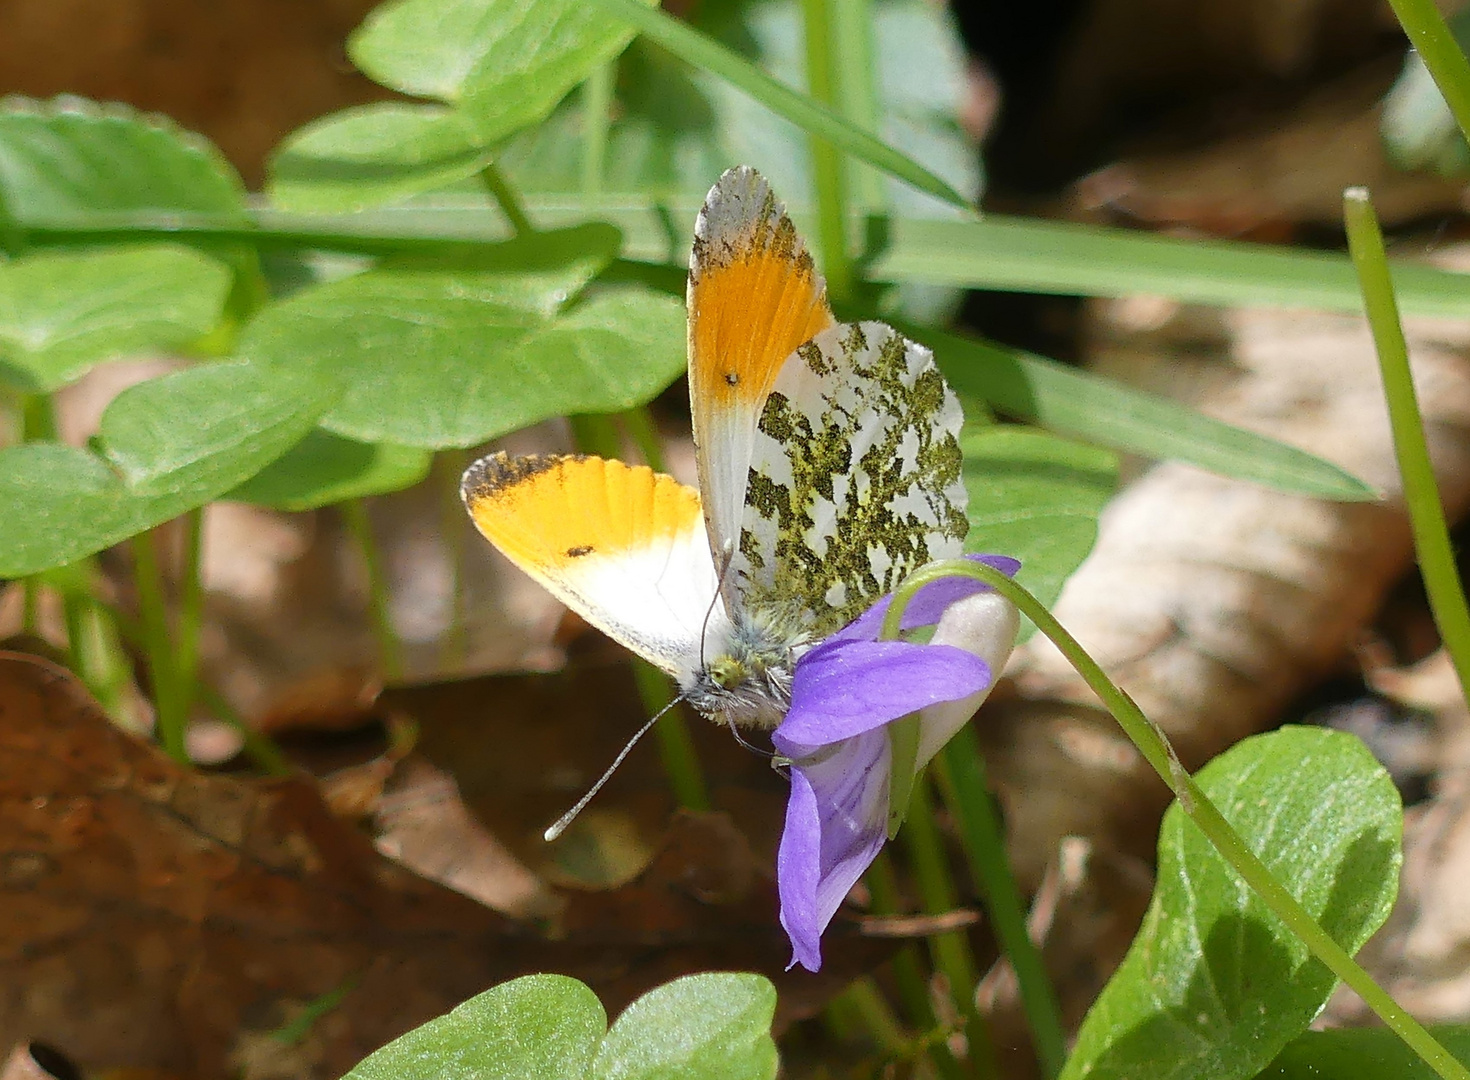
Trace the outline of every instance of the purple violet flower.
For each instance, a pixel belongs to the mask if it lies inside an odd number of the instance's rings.
[[[846,895],[877,855],[886,837],[890,774],[889,723],[919,711],[920,735],[916,769],[922,769],[970,717],[987,694],[1014,644],[1020,617],[1011,603],[973,578],[951,577],[932,582],[917,593],[904,612],[903,629],[937,625],[930,643],[876,640],[892,596],[885,596],[860,616],[804,653],[795,665],[790,709],[772,737],[777,752],[791,760],[791,793],[777,859],[780,919],[793,944],[792,962],[814,972],[821,967],[820,937]],[[1020,564],[1007,556],[966,555],[1012,576]]]

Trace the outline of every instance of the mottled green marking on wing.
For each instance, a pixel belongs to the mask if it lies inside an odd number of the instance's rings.
[[[812,636],[820,637],[840,627],[898,584],[910,571],[933,559],[959,556],[967,525],[958,433],[963,419],[959,405],[927,351],[881,323],[834,326],[797,350],[784,366],[761,415],[746,496],[740,544],[734,567],[748,607],[798,612]]]

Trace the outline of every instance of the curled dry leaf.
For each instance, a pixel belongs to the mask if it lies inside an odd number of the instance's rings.
[[[1115,325],[1094,350],[1105,362],[1156,363],[1155,378],[1192,367],[1208,369],[1213,388],[1201,402],[1206,411],[1324,456],[1389,493],[1382,504],[1334,504],[1288,495],[1172,463],[1153,467],[1119,496],[1103,515],[1097,547],[1067,585],[1055,608],[1058,618],[1171,739],[1191,770],[1245,736],[1276,723],[1290,700],[1343,662],[1392,582],[1409,569],[1412,553],[1372,346],[1362,320],[1325,315],[1244,310],[1225,314],[1213,333],[1200,333],[1198,313],[1176,320],[1191,325],[1186,338],[1171,337],[1173,319],[1158,319],[1146,332]],[[1034,889],[1065,836],[1087,836],[1098,853],[1121,852],[1150,861],[1167,792],[1055,647],[1039,635],[1018,651],[1009,670],[1016,694],[983,713],[980,724],[1008,822],[1010,849],[1022,883]],[[1470,500],[1470,382],[1460,327],[1410,324],[1413,363],[1429,441],[1449,515],[1457,518]],[[1132,310],[1121,304],[1103,307],[1103,313]]]

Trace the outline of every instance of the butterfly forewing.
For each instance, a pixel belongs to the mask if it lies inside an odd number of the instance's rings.
[[[668,476],[640,466],[584,455],[532,455],[517,458],[499,452],[475,462],[464,475],[460,493],[479,531],[509,559],[587,621],[670,674],[687,679],[698,665],[702,635],[716,589],[716,574],[707,543],[698,493]]]
[[[739,549],[732,568],[746,606],[789,612],[818,638],[844,625],[913,570],[931,560],[958,556],[968,526],[958,436],[963,419],[960,407],[926,349],[879,322],[835,325],[796,350],[782,366],[760,415],[744,503]]]
[[[755,429],[762,405],[783,363],[795,348],[834,322],[826,303],[824,282],[782,205],[760,174],[745,166],[728,170],[710,191],[696,223],[688,283],[688,349],[690,397],[700,482],[711,545],[718,561],[725,544],[736,541]],[[726,598],[734,602],[733,581],[725,579]]]

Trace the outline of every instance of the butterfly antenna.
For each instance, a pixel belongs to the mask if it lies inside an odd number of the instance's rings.
[[[707,609],[702,623],[700,637],[700,670],[706,669],[705,646],[709,621],[723,591],[726,579],[733,564],[734,546],[734,540],[726,542],[722,555],[722,563],[717,580],[717,589]]]
[[[578,800],[576,804],[544,832],[543,837],[546,842],[553,842],[564,832],[598,792],[605,785],[638,742],[663,715],[684,699],[685,695],[681,694],[652,717],[637,731],[594,785]]]

